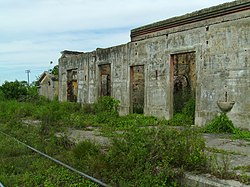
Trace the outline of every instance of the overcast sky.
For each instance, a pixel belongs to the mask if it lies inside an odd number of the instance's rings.
[[[24,70],[31,70],[30,78],[32,82],[44,71],[48,70],[58,63],[58,59],[60,56],[60,52],[64,50],[91,51],[99,47],[109,47],[129,42],[130,30],[137,27],[176,16],[182,15],[197,10],[231,1],[229,0],[132,0],[0,0],[0,76],[0,86],[4,81],[27,80],[27,75]],[[50,61],[54,62],[50,66]]]

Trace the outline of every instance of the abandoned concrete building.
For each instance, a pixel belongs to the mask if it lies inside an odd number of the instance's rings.
[[[191,97],[195,98],[196,103],[195,110],[195,124],[200,126],[206,124],[223,110],[237,127],[250,129],[250,31],[250,0],[238,0],[177,17],[172,18],[144,26],[131,30],[131,41],[125,44],[103,49],[99,48],[91,52],[85,52],[63,51],[59,61],[59,101],[76,101],[80,103],[94,103],[99,96],[111,96],[121,101],[119,111],[122,116],[131,113],[142,113],[168,119],[172,118],[175,110],[180,110],[181,106],[174,103],[180,100],[184,103]]]
[[[46,71],[44,72],[43,72],[38,80],[39,85],[38,88],[38,94],[45,97],[46,98],[50,100],[52,100],[58,97],[58,77]]]

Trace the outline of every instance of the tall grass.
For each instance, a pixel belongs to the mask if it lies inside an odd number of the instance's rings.
[[[2,183],[6,186],[71,186],[99,186],[66,169],[60,166],[55,164],[48,160],[36,154],[28,149],[22,145],[17,143],[11,139],[1,134],[0,135],[0,178]]]

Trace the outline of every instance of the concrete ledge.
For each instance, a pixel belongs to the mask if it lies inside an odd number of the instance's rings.
[[[205,20],[207,19],[214,18],[234,13],[242,11],[245,11],[250,9],[250,2],[247,0],[237,0],[239,1],[228,2],[230,3],[225,3],[220,5],[207,8],[180,16],[175,17],[164,20],[133,29],[131,31],[131,41],[136,41],[136,37],[147,34],[164,30],[175,27],[181,26],[192,23]]]
[[[185,173],[183,178],[182,181],[183,186],[194,187],[250,187],[250,185],[246,185],[237,181],[231,180],[227,180],[219,179],[209,174],[201,174],[197,175],[187,172]]]

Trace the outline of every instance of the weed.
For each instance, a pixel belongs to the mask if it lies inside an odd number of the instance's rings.
[[[228,163],[228,159],[224,160],[223,162],[226,167],[221,166],[221,162],[220,164],[218,156],[217,154],[214,154],[209,157],[209,169],[211,173],[212,174],[220,178],[229,174],[228,168],[228,164],[225,163]],[[229,157],[227,155],[227,157],[223,154],[222,153],[222,158],[220,160],[227,158]]]
[[[250,172],[250,165],[247,165],[243,166],[238,166],[233,169],[235,170],[242,170],[246,172]]]
[[[250,183],[250,176],[246,174],[242,174],[240,178],[240,181],[244,183],[245,184],[249,185]]]
[[[238,128],[236,128],[235,127],[234,132],[233,138],[240,139],[242,139],[250,141],[250,131],[246,130],[242,130]]]

